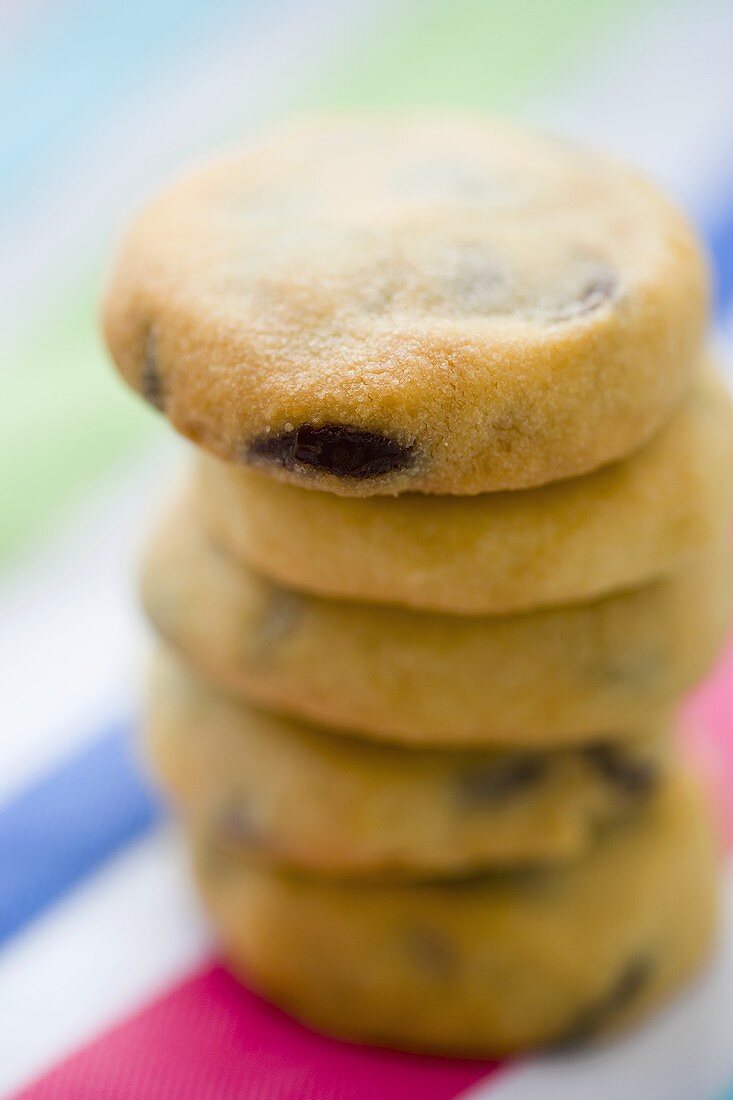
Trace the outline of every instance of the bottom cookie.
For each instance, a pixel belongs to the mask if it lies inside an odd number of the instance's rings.
[[[484,866],[568,861],[590,848],[600,829],[639,811],[668,776],[672,767],[671,738],[663,726],[625,742],[594,741],[582,746],[542,752],[412,749],[345,736],[253,708],[206,685],[190,668],[162,651],[153,668],[148,714],[146,746],[157,774],[188,817],[253,856],[312,871],[343,875],[392,874],[414,878],[429,875],[460,875]]]
[[[715,924],[716,902],[714,844],[698,790],[687,778],[682,778],[666,786],[634,824],[617,828],[583,861],[561,869],[497,873],[449,883],[373,884],[305,876],[252,865],[217,844],[210,835],[194,842],[196,873],[233,968],[247,982],[307,1024],[339,1037],[391,1047],[478,1056],[497,1056],[517,1051],[574,1044],[617,1030],[648,1012],[694,971],[706,954]]]

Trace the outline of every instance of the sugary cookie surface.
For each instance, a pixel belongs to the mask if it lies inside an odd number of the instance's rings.
[[[635,449],[661,424],[685,390],[697,360],[705,321],[706,275],[695,241],[680,215],[645,182],[593,152],[473,119],[395,117],[310,122],[280,133],[271,143],[185,180],[148,207],[129,234],[108,291],[104,318],[108,343],[122,374],[186,435],[225,459],[251,464],[284,479],[353,496],[414,490],[443,493],[467,493],[526,487],[590,471]]]
[[[580,477],[525,491],[446,497],[414,493],[391,497],[353,498],[286,485],[254,471],[202,456],[199,465],[198,499],[211,540],[267,576],[290,587],[334,597],[461,614],[500,614],[582,601],[633,587],[670,573],[713,544],[725,540],[733,517],[733,407],[722,379],[706,370],[661,431],[629,458]]]

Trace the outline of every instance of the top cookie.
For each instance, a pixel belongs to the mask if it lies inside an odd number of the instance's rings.
[[[351,496],[407,491],[465,494],[528,487],[589,472],[634,450],[658,428],[685,390],[698,357],[706,319],[707,273],[694,237],[679,213],[646,182],[594,152],[474,119],[395,117],[316,121],[285,131],[269,144],[180,182],[143,212],[127,238],[106,296],[105,329],[111,353],[125,378],[168,416],[179,431],[224,459],[255,465],[282,479]]]

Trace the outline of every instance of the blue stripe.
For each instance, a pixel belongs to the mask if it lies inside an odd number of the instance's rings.
[[[5,941],[126,845],[147,832],[160,817],[160,807],[143,782],[131,748],[130,724],[119,722],[0,807],[0,943]]]
[[[716,313],[719,317],[733,307],[733,179],[730,185],[730,202],[719,211],[717,216],[707,227],[705,234],[712,257],[716,273],[715,304]]]

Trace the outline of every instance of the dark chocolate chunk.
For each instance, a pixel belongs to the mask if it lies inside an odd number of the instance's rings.
[[[391,438],[371,431],[342,424],[309,425],[304,423],[296,428],[257,437],[250,445],[248,453],[251,459],[276,463],[289,470],[305,467],[322,470],[343,478],[366,479],[378,477],[409,467],[414,461],[414,446],[402,444]]]
[[[659,779],[659,770],[655,761],[637,755],[631,750],[621,745],[609,743],[598,743],[584,747],[581,751],[585,759],[595,771],[620,792],[627,796],[642,797],[651,793]]]
[[[148,402],[160,411],[164,411],[164,395],[161,375],[158,367],[156,349],[155,332],[151,327],[146,335],[141,373],[140,389],[142,394]]]
[[[545,757],[538,755],[527,755],[514,758],[479,763],[460,772],[457,777],[459,798],[461,806],[473,809],[479,809],[485,806],[503,802],[512,798],[540,782],[547,775],[548,763]]]
[[[566,1051],[590,1041],[598,1036],[613,1022],[614,1018],[630,1005],[642,991],[652,977],[654,969],[651,959],[646,956],[641,956],[629,961],[609,990],[598,999],[583,1008],[568,1027],[553,1041],[548,1045],[547,1049],[559,1052]]]
[[[417,925],[406,930],[404,937],[405,946],[410,956],[421,968],[440,978],[447,978],[456,972],[459,961],[453,941],[443,933],[431,927]]]

